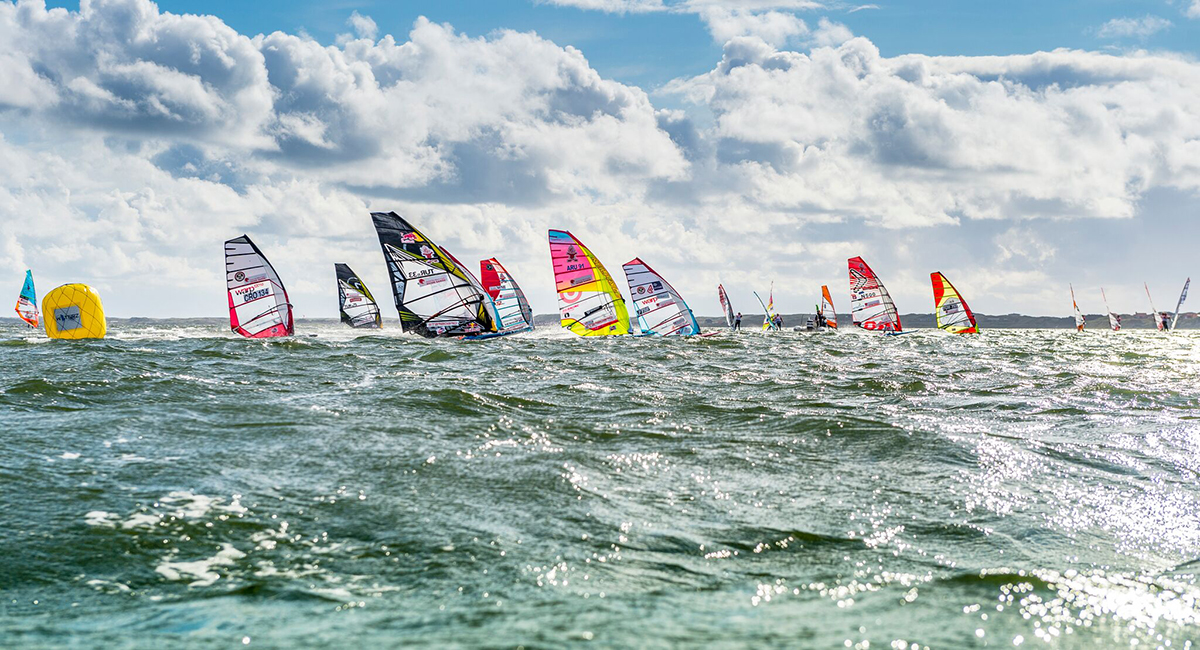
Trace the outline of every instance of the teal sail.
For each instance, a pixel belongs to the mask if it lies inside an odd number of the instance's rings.
[[[27,270],[25,281],[14,309],[20,318],[31,326],[35,328],[39,327],[39,313],[37,307],[36,291],[31,270]]]

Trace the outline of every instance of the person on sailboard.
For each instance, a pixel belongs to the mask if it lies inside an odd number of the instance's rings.
[[[783,321],[782,316],[777,314],[774,320],[775,329],[779,331],[783,330]]]
[[[741,329],[741,325],[742,315],[739,311],[735,316],[733,329],[736,331]]]

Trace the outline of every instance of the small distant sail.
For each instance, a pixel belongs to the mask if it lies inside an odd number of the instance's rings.
[[[940,272],[932,272],[931,277],[935,307],[937,327],[955,334],[965,334],[978,333],[978,327],[974,316],[968,305],[945,275]]]
[[[764,308],[764,320],[762,328],[765,331],[772,329],[775,327],[776,314],[773,299],[773,282],[772,282],[768,300]],[[760,302],[761,304],[761,298],[759,298]]]
[[[1170,330],[1174,331],[1181,313],[1182,307],[1187,297],[1188,290],[1190,285],[1190,277],[1186,280],[1170,324]]]
[[[641,334],[669,336],[686,336],[700,334],[700,328],[692,312],[682,297],[670,284],[639,258],[635,258],[623,265],[636,315],[636,321]]]
[[[848,259],[851,299],[852,322],[857,326],[868,331],[888,333],[898,333],[903,330],[896,307],[888,292],[875,273],[860,256]]]
[[[731,303],[722,284],[719,284],[718,289],[718,295],[720,303],[724,311],[727,322],[727,326],[731,328],[734,326],[735,316]]]
[[[1154,305],[1151,295],[1148,288],[1148,284],[1144,283],[1146,293],[1151,305],[1152,310],[1151,312],[1153,320],[1157,330],[1162,331],[1166,329],[1168,324],[1165,314],[1159,312]]]
[[[611,276],[591,251],[569,232],[558,230],[549,230],[549,244],[559,302],[561,326],[581,336],[625,335],[630,333],[630,324],[627,308],[618,288]]]
[[[1121,318],[1119,314],[1114,313],[1108,305],[1106,296],[1103,288],[1101,288],[1102,296],[1108,316],[1110,326],[1113,331],[1121,331]]]
[[[45,316],[44,323],[47,336],[53,339],[103,339],[106,335],[107,329],[106,320],[102,304],[98,294],[92,287],[84,284],[66,284],[51,291],[43,298],[42,312]]]
[[[291,336],[294,332],[292,308],[286,291],[279,277],[269,262],[247,235],[225,241],[225,254],[227,277],[227,291],[231,330],[247,338],[267,338]]]
[[[15,306],[15,310],[21,320],[27,323],[32,328],[40,328],[40,319],[37,304],[36,292],[31,270],[27,270],[26,277]]]
[[[825,325],[830,329],[838,329],[838,320],[836,310],[833,303],[830,292],[827,286],[823,284],[822,289],[822,300],[819,312],[825,319]]]
[[[394,212],[373,212],[371,216],[384,254],[403,331],[411,331],[428,338],[478,335],[497,332],[502,326],[496,313],[494,304],[477,279],[448,253]]]
[[[339,309],[342,322],[347,324],[354,328],[380,328],[382,324],[380,310],[375,300],[365,284],[348,265],[341,263],[335,263],[335,269],[337,281],[339,298]]]
[[[1069,285],[1071,294],[1074,312],[1075,324],[1077,331],[1082,332],[1085,328],[1085,319],[1077,304],[1073,290],[1073,286]]]
[[[506,334],[533,330],[533,312],[521,288],[496,258],[480,261],[482,286],[493,301],[498,314],[503,324],[503,330]]]

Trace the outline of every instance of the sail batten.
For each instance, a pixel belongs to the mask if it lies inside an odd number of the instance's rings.
[[[335,269],[339,298],[339,308],[341,321],[355,328],[380,328],[382,324],[381,314],[377,303],[363,281],[357,275],[347,264],[335,263]]]
[[[40,327],[40,316],[37,305],[37,300],[35,287],[31,270],[27,270],[26,277],[15,306],[15,311],[18,315],[20,319],[35,329]]]
[[[449,253],[428,238],[395,212],[373,212],[372,218],[388,268],[395,304],[401,320],[402,329],[429,338],[479,335],[498,332],[502,327],[493,302],[477,279]]]
[[[291,304],[281,280],[267,259],[247,235],[225,241],[225,253],[227,277],[227,293],[231,330],[247,338],[270,338],[294,335],[294,323]]]
[[[967,334],[978,333],[978,327],[973,313],[961,295],[944,274],[940,272],[931,273],[937,328],[957,334]]]
[[[480,261],[482,285],[493,301],[499,318],[503,325],[502,333],[516,333],[533,329],[533,313],[523,291],[501,263],[495,258]]]
[[[639,258],[635,258],[623,265],[629,287],[638,327],[640,333],[650,335],[675,336],[688,336],[700,333],[700,328],[692,312],[680,294],[660,275]]]
[[[549,245],[559,301],[561,327],[581,336],[625,335],[630,333],[630,322],[625,302],[614,280],[593,253],[568,231],[550,230],[548,234]]]
[[[860,256],[848,259],[851,299],[851,314],[854,325],[865,330],[886,333],[898,333],[902,331],[902,327],[898,312],[890,295],[876,274]]]

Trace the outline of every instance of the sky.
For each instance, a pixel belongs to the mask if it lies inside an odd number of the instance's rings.
[[[65,282],[86,282],[99,290],[110,316],[220,316],[226,312],[222,242],[246,232],[275,264],[301,317],[336,317],[335,261],[350,263],[395,318],[369,211],[394,209],[465,262],[497,256],[524,288],[538,314],[557,308],[545,230],[570,229],[620,278],[622,263],[639,256],[667,278],[702,316],[719,314],[715,286],[724,282],[736,309],[753,313],[753,293],[771,290],[784,313],[811,311],[825,283],[842,309],[848,301],[846,257],[862,255],[887,284],[902,313],[932,310],[929,272],[944,271],[977,312],[1067,315],[1072,285],[1086,312],[1102,312],[1101,286],[1116,312],[1148,311],[1144,281],[1161,309],[1169,309],[1200,255],[1200,0],[920,1],[855,3],[828,0],[443,0],[436,2],[277,2],[101,0],[50,3],[0,1],[0,277],[10,277],[14,297],[30,267],[42,292]]]

